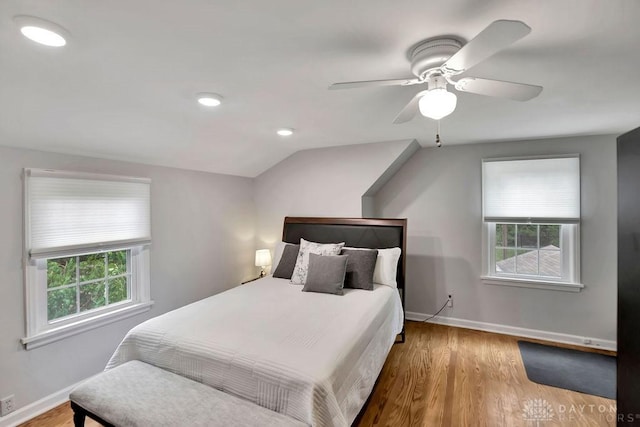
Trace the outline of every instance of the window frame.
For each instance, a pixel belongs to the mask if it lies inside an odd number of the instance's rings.
[[[48,320],[47,303],[47,258],[29,260],[26,264],[25,271],[27,316],[26,323],[27,334],[21,341],[28,350],[122,319],[150,310],[153,303],[150,298],[149,257],[149,249],[145,246],[134,246],[120,249],[125,250],[130,250],[130,267],[131,271],[130,290],[130,299],[116,303],[50,321]],[[83,255],[108,252],[113,250],[84,251],[75,255]]]
[[[483,225],[483,270],[482,281],[487,284],[538,288],[578,292],[585,286],[580,281],[580,243],[580,229],[579,224],[571,223],[554,223],[561,226],[560,233],[560,247],[562,271],[562,276],[558,278],[547,276],[512,273],[496,272],[495,267],[496,236],[495,229],[495,224],[542,225],[551,224],[546,222],[495,222],[485,221]]]

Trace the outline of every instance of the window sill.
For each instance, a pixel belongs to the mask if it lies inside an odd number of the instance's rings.
[[[584,285],[579,283],[573,283],[553,281],[530,280],[508,277],[482,276],[481,279],[484,284],[518,287],[541,289],[576,293],[581,291],[584,287]]]
[[[22,338],[21,341],[27,351],[62,339],[127,318],[149,311],[154,301],[150,301],[126,306],[120,309],[101,314],[69,324],[41,332],[34,335]]]

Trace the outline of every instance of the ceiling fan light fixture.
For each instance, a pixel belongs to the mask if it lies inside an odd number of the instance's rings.
[[[424,116],[435,120],[439,120],[449,115],[455,110],[457,103],[457,96],[453,93],[447,91],[446,88],[433,88],[421,97],[418,104],[420,113]]]

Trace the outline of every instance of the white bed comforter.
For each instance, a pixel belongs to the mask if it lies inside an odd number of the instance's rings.
[[[351,424],[369,395],[391,347],[403,324],[403,313],[397,290],[377,284],[374,291],[346,290],[344,296],[302,292],[300,286],[290,284],[288,280],[267,277],[194,303],[144,322],[131,330],[116,350],[107,366],[107,370],[130,360],[141,360],[246,399],[314,426],[347,426]]]

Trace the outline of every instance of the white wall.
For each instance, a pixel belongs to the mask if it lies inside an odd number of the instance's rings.
[[[375,196],[374,208],[381,217],[408,217],[408,243],[406,311],[432,315],[443,305],[450,293],[454,299],[453,308],[443,311],[442,316],[614,341],[616,336],[617,254],[616,202],[616,148],[614,136],[591,136],[574,138],[422,148],[405,165]],[[583,292],[577,293],[488,285],[481,283],[481,162],[482,158],[553,154],[558,153],[581,153],[582,212],[581,233]]]
[[[255,201],[257,212],[257,241],[259,246],[272,249],[277,241],[281,240],[284,216],[313,216],[358,217],[362,216],[362,198],[372,186],[389,170],[394,170],[397,166],[397,160],[406,161],[404,154],[407,150],[414,151],[417,144],[414,140],[374,143],[306,150],[297,152],[262,174],[255,178]]]
[[[119,342],[130,328],[146,319],[229,288],[256,274],[253,264],[255,226],[252,179],[64,155],[0,147],[0,398],[14,393],[17,409],[101,371]],[[25,334],[24,286],[21,259],[23,244],[23,212],[21,171],[25,167],[44,168],[150,177],[152,181],[152,199],[151,295],[156,304],[149,312],[71,337],[33,350],[25,351],[19,341]]]

